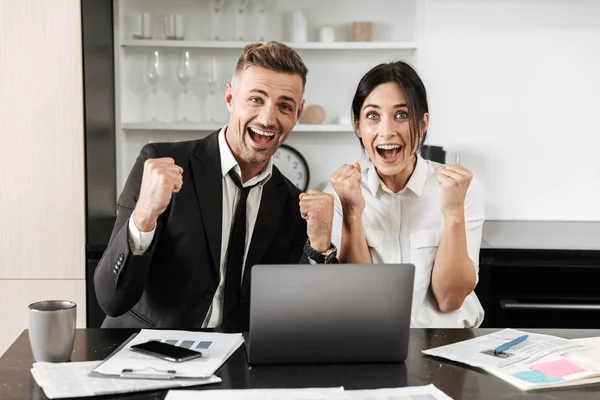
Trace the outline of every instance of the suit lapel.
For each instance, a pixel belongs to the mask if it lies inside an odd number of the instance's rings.
[[[281,216],[286,197],[285,195],[286,189],[283,181],[274,167],[272,178],[265,184],[261,198],[261,202],[246,260],[242,286],[242,293],[248,290],[250,282],[250,271],[252,266],[259,263],[272,240],[276,231],[277,226],[281,223]]]
[[[200,142],[196,151],[191,160],[192,172],[195,189],[199,204],[205,231],[210,251],[213,261],[213,266],[218,272],[220,265],[221,239],[222,223],[222,179],[221,162],[218,141],[218,135],[219,131],[213,133]]]

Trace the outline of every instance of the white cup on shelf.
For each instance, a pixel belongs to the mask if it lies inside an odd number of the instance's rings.
[[[326,42],[328,43],[335,42],[335,28],[332,26],[324,26],[320,28],[320,32],[319,38],[320,36],[320,42]]]
[[[308,26],[306,18],[302,11],[296,11],[292,13],[291,30],[291,41],[300,43],[303,42],[307,42],[308,38]]]
[[[176,14],[175,17],[175,29],[176,39],[181,40],[183,40],[185,35],[184,32],[185,32],[184,17],[182,14]]]
[[[132,35],[134,39],[152,39],[152,18],[151,14],[147,13],[139,13],[134,16],[133,31]]]
[[[165,38],[172,40],[184,40],[184,19],[182,14],[165,14]]]

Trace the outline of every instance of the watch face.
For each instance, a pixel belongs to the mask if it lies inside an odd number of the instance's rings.
[[[309,170],[305,159],[297,150],[283,143],[273,156],[273,162],[281,172],[285,176],[298,188],[303,191],[307,190],[309,182]]]
[[[325,263],[330,263],[335,259],[337,255],[335,251],[334,251],[330,253],[325,257]]]

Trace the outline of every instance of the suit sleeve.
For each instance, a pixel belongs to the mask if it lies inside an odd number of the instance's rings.
[[[139,301],[146,285],[149,268],[153,255],[155,244],[160,236],[161,222],[160,218],[150,247],[142,255],[135,255],[130,248],[129,237],[129,219],[132,214],[139,196],[144,164],[147,159],[156,157],[156,149],[151,145],[146,145],[141,151],[129,176],[117,204],[117,218],[107,247],[96,269],[94,277],[95,290],[100,307],[109,316],[116,317],[126,313]]]
[[[291,252],[295,255],[290,258],[290,263],[307,264],[312,264],[309,258],[304,252],[304,245],[308,239],[307,232],[307,228],[306,221],[300,217],[297,225],[298,225],[293,245],[294,251]]]
[[[134,211],[129,218],[128,226],[129,242],[129,246],[131,250],[134,255],[143,255],[150,246],[156,230],[156,226],[153,227],[152,231],[148,232],[141,232],[135,224],[134,219]]]
[[[307,225],[305,220],[300,216],[299,199],[300,191],[293,192],[291,199],[294,209],[293,216],[294,214],[294,226],[292,240],[290,244],[290,248],[288,260],[288,264],[312,264],[309,258],[304,252],[304,245],[308,238],[307,233]]]

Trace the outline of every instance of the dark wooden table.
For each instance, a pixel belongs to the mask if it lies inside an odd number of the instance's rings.
[[[600,399],[600,385],[525,393],[484,372],[455,363],[423,355],[420,350],[468,339],[495,331],[495,329],[411,329],[409,354],[405,363],[286,366],[273,366],[249,367],[242,348],[235,353],[217,373],[223,379],[223,383],[193,388],[199,390],[225,388],[235,389],[248,388],[273,388],[328,387],[343,386],[348,389],[361,389],[425,385],[432,383],[456,400],[465,399]],[[30,370],[33,360],[27,331],[24,331],[0,359],[0,399],[42,399],[46,398],[31,376]],[[132,334],[135,330],[77,329],[72,361],[102,360]],[[566,338],[574,338],[600,336],[600,330],[527,330],[533,332],[545,333]],[[150,399],[163,399],[167,391],[157,391],[102,398]]]

